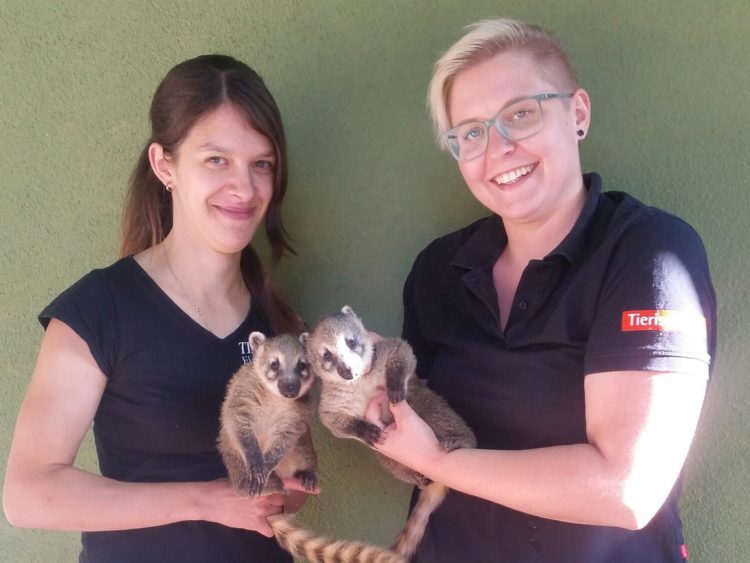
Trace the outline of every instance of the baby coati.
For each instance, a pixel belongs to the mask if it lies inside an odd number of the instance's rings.
[[[283,335],[268,339],[260,332],[252,332],[248,340],[252,354],[252,363],[244,365],[236,372],[228,384],[226,396],[221,409],[221,427],[218,440],[218,446],[233,488],[242,496],[253,496],[283,491],[282,478],[296,477],[306,490],[313,491],[318,483],[316,472],[317,461],[309,430],[312,413],[312,404],[307,392],[316,380],[309,371],[301,339],[290,334]]]
[[[431,427],[442,447],[447,451],[476,446],[476,438],[466,423],[447,403],[444,399],[422,384],[415,375],[416,360],[409,344],[400,338],[387,338],[374,342],[362,322],[349,306],[345,306],[340,313],[324,317],[306,339],[305,345],[308,362],[322,383],[319,408],[320,421],[337,437],[357,439],[371,446],[381,438],[381,428],[363,418],[368,404],[377,393],[385,389],[390,403],[397,403],[405,399],[420,417]],[[414,484],[421,489],[418,500],[394,546],[395,551],[407,558],[411,557],[422,538],[430,515],[444,499],[449,490],[445,487],[375,451],[384,467],[398,479]],[[394,421],[386,404],[380,417],[384,427]]]
[[[249,339],[253,362],[239,369],[230,381],[221,411],[221,427],[218,446],[234,489],[243,496],[283,492],[282,478],[296,477],[307,491],[314,491],[318,482],[316,471],[317,460],[309,430],[312,407],[308,391],[316,379],[309,371],[301,341],[307,334],[298,338],[289,334],[267,339],[261,332],[252,332]],[[267,518],[278,543],[297,558],[305,558],[317,563],[331,563],[339,561],[333,553],[344,552],[353,563],[405,563],[404,559],[394,552],[355,542],[339,541],[319,536],[301,527],[293,514],[278,514]]]

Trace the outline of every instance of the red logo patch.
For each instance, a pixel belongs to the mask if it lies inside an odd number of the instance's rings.
[[[687,547],[685,544],[681,544],[680,547],[680,553],[682,558],[684,559],[688,559],[689,555]]]
[[[689,331],[700,330],[705,332],[706,326],[706,322],[704,317],[698,314],[685,312],[674,310],[631,310],[629,311],[623,311],[621,321],[621,329],[623,332],[638,331]]]

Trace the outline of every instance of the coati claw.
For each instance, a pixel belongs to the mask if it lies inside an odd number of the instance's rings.
[[[314,491],[318,486],[318,480],[317,476],[314,471],[309,469],[307,470],[300,470],[296,471],[293,475],[302,485],[306,491]]]
[[[248,482],[248,490],[251,496],[258,496],[263,490],[267,481],[267,477],[263,474],[253,474]]]
[[[391,404],[396,404],[401,402],[406,399],[406,391],[403,385],[401,385],[395,388],[388,388],[387,393],[388,399]]]
[[[360,438],[370,446],[372,446],[376,443],[380,443],[382,440],[382,431],[379,427],[375,425],[365,421],[361,421],[362,423],[360,430]]]

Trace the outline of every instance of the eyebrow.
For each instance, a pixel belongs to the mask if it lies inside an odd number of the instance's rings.
[[[518,96],[508,100],[504,105],[500,106],[491,119],[495,117],[502,111],[507,107],[517,102],[521,101],[525,99],[532,98],[537,94],[532,95]],[[458,123],[452,126],[451,129],[463,125],[467,123],[478,122],[482,122],[489,121],[484,119],[474,118],[469,118]]]
[[[233,152],[229,149],[215,144],[211,142],[207,142],[197,148],[198,151],[205,152],[211,152],[230,153]],[[269,150],[257,156],[263,158],[270,157],[274,157],[274,159],[276,155],[273,149]]]

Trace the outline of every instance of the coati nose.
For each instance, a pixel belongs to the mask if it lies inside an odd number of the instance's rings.
[[[297,396],[300,390],[301,384],[299,380],[295,380],[293,381],[287,381],[289,382],[281,381],[278,382],[278,388],[281,395],[286,398],[293,398]]]
[[[353,377],[351,370],[347,367],[343,365],[337,365],[337,372],[339,376],[346,380],[350,380],[354,378]]]

